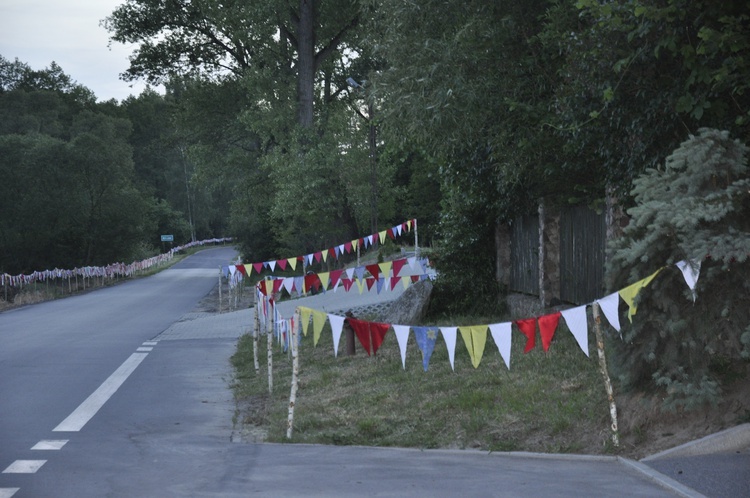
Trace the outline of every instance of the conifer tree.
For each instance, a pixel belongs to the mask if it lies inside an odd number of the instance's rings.
[[[637,295],[637,312],[631,323],[624,321],[621,340],[615,340],[614,371],[625,386],[663,389],[666,408],[691,408],[721,399],[722,387],[739,375],[747,375],[750,352],[750,173],[747,162],[748,147],[730,138],[728,132],[702,128],[668,157],[663,168],[648,170],[636,180],[632,192],[637,205],[628,211],[632,220],[622,236],[611,244],[607,272],[608,286],[613,292],[644,278],[666,265],[665,269]],[[700,276],[693,296],[675,263],[689,260],[696,269],[700,264]]]

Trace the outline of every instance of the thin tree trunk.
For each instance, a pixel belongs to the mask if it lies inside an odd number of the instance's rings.
[[[608,372],[604,347],[603,335],[601,329],[601,317],[599,311],[599,305],[595,301],[592,306],[593,317],[599,362],[600,372],[603,378],[608,400],[611,420],[612,440],[615,447],[619,447],[619,435],[617,417],[617,410],[613,392],[613,388],[611,382]]]
[[[286,435],[287,439],[292,439],[294,411],[296,403],[296,396],[298,388],[299,366],[298,329],[299,327],[300,313],[298,308],[294,315],[294,321],[291,332],[291,344],[290,346],[292,358],[292,376],[290,398],[288,410],[287,434]]]
[[[297,35],[298,65],[297,85],[298,105],[297,113],[298,123],[302,128],[312,128],[313,120],[315,61],[315,0],[300,0],[300,13],[299,26]]]

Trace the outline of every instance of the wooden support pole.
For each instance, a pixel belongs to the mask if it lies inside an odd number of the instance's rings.
[[[296,396],[298,388],[299,368],[299,359],[298,336],[300,313],[298,307],[294,315],[294,321],[291,332],[291,342],[290,346],[292,357],[292,376],[290,397],[288,410],[287,433],[286,435],[287,439],[292,439],[294,411],[296,403]]]
[[[254,289],[255,294],[254,299],[254,316],[253,339],[253,343],[254,363],[256,374],[259,374],[259,362],[258,351],[260,331],[259,309],[259,301],[258,297],[259,293],[257,288]]]
[[[615,447],[619,447],[619,435],[617,417],[617,410],[612,385],[608,372],[604,347],[604,341],[601,326],[601,317],[598,303],[594,302],[592,306],[595,333],[597,345],[597,349],[599,361],[600,372],[603,378],[608,400],[611,420],[612,440]]]
[[[223,312],[222,311],[222,270],[220,266],[219,269],[219,280],[218,284],[219,288],[219,313]]]
[[[273,392],[273,312],[270,299],[266,296],[267,308],[266,323],[267,345],[267,357],[268,379],[269,394]]]

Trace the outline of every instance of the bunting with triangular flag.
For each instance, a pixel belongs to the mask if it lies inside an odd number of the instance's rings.
[[[479,326],[459,327],[461,334],[475,369],[479,366],[482,357],[486,342],[487,332],[488,325],[483,325]]]
[[[489,329],[495,343],[508,369],[510,368],[511,341],[512,341],[512,330],[510,321],[505,323],[493,324],[489,325]]]
[[[579,346],[586,355],[589,356],[588,343],[588,325],[585,305],[561,311],[563,317],[568,328],[571,332]]]
[[[363,321],[352,318],[348,318],[348,322],[354,331],[357,337],[369,356],[374,355],[381,345],[390,326],[389,324]]]
[[[547,352],[556,331],[561,313],[557,311],[557,313],[550,314],[538,317],[538,321],[541,339],[542,339],[543,350]]]
[[[617,331],[620,332],[621,328],[619,320],[619,292],[615,292],[595,302],[600,306],[600,308],[612,327]]]
[[[526,345],[524,349],[524,353],[527,353],[532,350],[535,346],[536,324],[536,318],[530,318],[528,319],[517,320],[513,323],[515,323],[519,329],[527,338]]]
[[[406,351],[409,331],[410,326],[398,325],[392,325],[392,327],[396,336],[400,351],[402,362],[402,366],[405,370]]]
[[[440,327],[441,334],[442,334],[448,350],[449,358],[452,370],[456,371],[455,370],[454,366],[455,348],[457,336],[457,327]]]
[[[334,355],[336,358],[341,335],[342,335],[343,324],[346,317],[330,314],[329,313],[328,318],[331,325],[333,341]]]
[[[434,327],[412,327],[415,337],[416,342],[422,354],[424,371],[427,372],[429,361],[435,346],[439,329]]]
[[[632,324],[632,316],[636,314],[637,309],[636,298],[641,289],[647,286],[663,268],[662,267],[649,276],[619,291],[620,296],[629,307],[627,317]]]

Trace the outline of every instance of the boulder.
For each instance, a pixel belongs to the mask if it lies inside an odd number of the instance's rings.
[[[393,324],[409,325],[416,324],[423,318],[427,310],[433,285],[430,280],[424,280],[414,284],[404,291],[402,295],[392,303],[388,310],[385,314],[382,321],[386,323]]]

